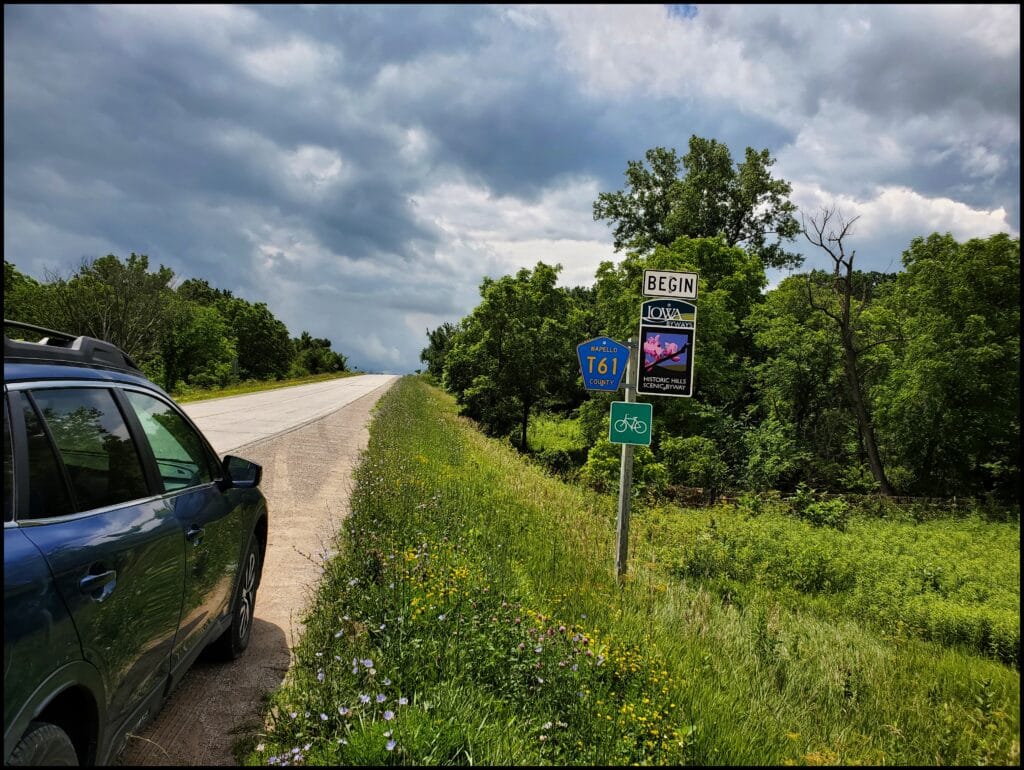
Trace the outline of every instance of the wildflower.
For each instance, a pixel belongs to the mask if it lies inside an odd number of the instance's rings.
[[[290,717],[294,720],[297,716],[297,712],[292,711],[294,712],[289,712]]]
[[[257,752],[261,752],[265,750],[265,744],[261,742],[256,746],[256,750]]]
[[[372,659],[365,659],[361,661],[361,662],[364,667],[368,669],[373,667],[373,663]]]
[[[541,646],[537,646],[535,649],[535,653],[539,654],[542,653],[543,649]]]
[[[383,715],[384,721],[391,721],[395,716],[394,712],[390,710],[386,710]]]
[[[334,635],[335,638],[338,638],[342,636],[344,632],[343,630],[338,630]]]
[[[370,696],[365,694],[360,694],[359,697],[361,703],[366,704],[370,702]]]
[[[342,738],[338,738],[336,742],[340,745],[347,745],[348,743],[347,739]]]
[[[440,621],[444,621],[446,618],[446,614],[439,614],[438,616],[438,620]]]
[[[406,697],[400,697],[398,700],[398,705],[407,705],[408,703],[408,698]]]
[[[385,747],[388,752],[393,751],[397,744],[397,742],[393,739],[389,739]]]
[[[317,671],[317,678],[318,682],[323,682],[325,677],[325,673],[322,669]]]
[[[378,694],[376,697],[376,702],[378,703],[382,703],[386,701],[386,696],[383,694]]]
[[[357,584],[358,582],[358,578],[353,578],[348,581],[349,588]]]
[[[391,685],[391,681],[389,678],[385,678],[383,683],[385,686],[389,686]]]
[[[546,730],[550,730],[553,725],[551,721],[545,723],[542,727],[542,729]]]
[[[347,716],[350,712],[351,711],[348,707],[340,706],[338,709],[340,715],[343,716]]]

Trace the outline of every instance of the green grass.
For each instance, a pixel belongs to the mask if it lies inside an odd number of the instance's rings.
[[[247,380],[224,388],[202,389],[184,388],[171,394],[179,403],[183,403],[225,397],[312,383],[348,377],[357,376],[362,373],[350,372],[339,372],[312,375],[296,378],[272,381]]]
[[[546,450],[561,450],[572,452],[586,449],[579,418],[563,418],[547,413],[539,413],[531,416],[527,430],[528,444],[532,452],[540,452]]]
[[[413,378],[404,378],[381,399],[336,557],[329,560],[286,683],[270,700],[267,725],[247,763],[373,764],[1015,764],[1019,758],[1019,671],[962,644],[944,644],[860,618],[856,610],[825,612],[786,581],[733,579],[739,590],[729,590],[719,575],[692,575],[670,558],[710,524],[680,510],[639,511],[634,521],[630,578],[620,584],[613,578],[614,500],[560,482],[455,416],[453,400]]]

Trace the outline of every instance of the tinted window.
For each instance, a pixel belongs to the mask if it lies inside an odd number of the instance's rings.
[[[49,439],[39,418],[29,399],[22,397],[26,436],[29,473],[29,503],[26,518],[32,519],[69,514],[74,511],[61,468]]]
[[[4,512],[5,522],[13,520],[14,510],[14,487],[13,446],[11,439],[11,429],[7,402],[5,397],[3,408],[3,480]]]
[[[68,473],[79,511],[89,510],[149,496],[139,457],[121,414],[109,390],[93,388],[35,390],[33,396],[49,428]]]
[[[166,490],[171,491],[210,482],[213,478],[207,455],[199,436],[176,410],[160,400],[138,392],[124,391],[139,420],[152,448]]]

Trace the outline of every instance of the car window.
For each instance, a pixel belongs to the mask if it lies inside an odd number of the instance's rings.
[[[90,510],[148,496],[148,491],[138,453],[110,390],[95,388],[73,388],[34,391],[32,395],[50,431],[67,471],[79,511]]]
[[[3,485],[4,507],[4,518],[5,522],[13,520],[14,512],[14,480],[13,447],[11,436],[11,426],[9,416],[9,409],[6,397],[3,404]]]
[[[22,512],[25,518],[32,519],[70,514],[75,510],[64,479],[63,473],[42,423],[28,398],[22,398],[27,446],[27,458],[29,474],[28,509]]]
[[[153,397],[134,391],[124,391],[140,422],[154,454],[166,491],[172,491],[213,481],[213,475],[206,452],[199,436],[178,412],[169,405]]]

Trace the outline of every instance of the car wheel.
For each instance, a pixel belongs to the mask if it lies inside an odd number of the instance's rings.
[[[256,537],[252,534],[242,562],[234,599],[231,625],[221,636],[212,643],[211,650],[216,657],[225,660],[235,660],[246,650],[251,637],[257,588],[260,582],[261,570],[260,553]]]
[[[27,731],[11,753],[8,764],[14,766],[78,766],[79,762],[76,750],[69,736],[58,726],[44,722],[31,722]]]

